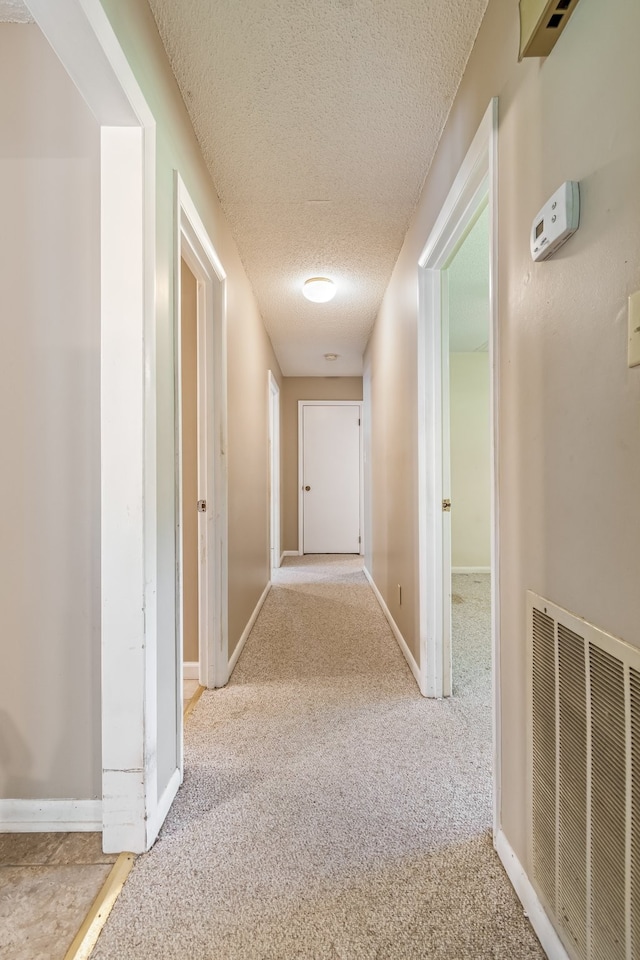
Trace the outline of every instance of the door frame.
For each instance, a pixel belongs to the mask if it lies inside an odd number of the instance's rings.
[[[364,473],[363,450],[363,400],[298,400],[298,552],[300,556],[304,556],[304,498],[303,494],[304,478],[304,445],[303,412],[305,406],[358,406],[360,426],[359,433],[359,512],[360,546],[359,555],[364,555]]]
[[[491,566],[493,711],[494,795],[493,800],[494,840],[499,827],[500,807],[500,630],[499,498],[499,335],[497,289],[498,246],[497,241],[497,155],[498,99],[492,98],[418,261],[418,404],[419,514],[418,533],[420,653],[423,694],[429,697],[443,697],[450,654],[443,641],[445,593],[443,566],[443,431],[442,364],[443,360],[442,311],[442,272],[465,233],[479,206],[488,194],[490,259],[490,321],[489,344],[490,383],[491,533]]]
[[[99,0],[26,0],[26,5],[100,125],[101,351],[101,592],[102,833],[104,852],[142,852],[152,845],[178,787],[178,774],[172,777],[162,795],[158,796],[157,647],[156,265],[156,125],[154,117]]]
[[[281,563],[281,467],[280,458],[281,454],[280,437],[280,387],[272,371],[268,370],[269,445],[270,506],[269,570],[280,568]]]
[[[175,197],[174,326],[175,439],[176,579],[176,678],[177,684],[176,707],[181,777],[183,772],[183,659],[182,442],[181,314],[181,259],[185,260],[197,281],[197,337],[198,499],[206,500],[206,512],[198,514],[198,547],[199,683],[208,688],[224,686],[228,679],[228,497],[226,445],[227,421],[226,356],[226,273],[181,176],[174,171]]]

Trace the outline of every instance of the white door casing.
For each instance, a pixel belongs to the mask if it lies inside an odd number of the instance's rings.
[[[157,680],[157,596],[156,313],[155,301],[156,281],[156,157],[155,120],[99,0],[28,0],[28,8],[101,126],[101,435],[102,777],[103,850],[143,852],[153,843],[178,785],[177,773],[159,796],[158,777]]]
[[[175,316],[179,319],[181,298],[180,283],[180,262],[183,257],[197,281],[198,409],[198,500],[205,501],[206,509],[198,514],[199,561],[198,566],[199,683],[208,688],[224,686],[228,679],[228,593],[226,424],[226,273],[181,177],[175,172],[175,195],[176,199]],[[182,745],[182,667],[183,645],[182,620],[182,544],[180,512],[182,508],[181,389],[180,325],[176,323],[175,350],[177,429],[176,437],[177,587],[176,611],[177,615],[176,675],[179,709],[176,717]],[[182,769],[182,747],[179,761]]]
[[[494,751],[493,784],[494,842],[500,830],[500,620],[499,505],[499,437],[498,428],[499,388],[497,287],[497,148],[498,102],[495,97],[490,103],[418,261],[419,316],[418,321],[418,455],[419,473],[418,502],[420,663],[423,695],[441,698],[447,690],[446,681],[451,655],[447,617],[450,601],[445,585],[444,571],[447,528],[442,507],[447,479],[443,457],[448,448],[448,437],[444,429],[443,393],[448,370],[448,341],[444,350],[442,317],[443,293],[442,274],[462,239],[479,207],[488,194],[490,249],[490,322],[489,343],[491,430],[491,611]],[[443,369],[443,355],[446,351],[447,367]],[[450,583],[450,552],[448,574]]]
[[[452,492],[451,485],[450,432],[450,362],[449,339],[449,299],[448,272],[443,269],[440,273],[441,319],[441,341],[442,437],[442,496],[443,500],[442,519],[442,652],[442,695],[447,697],[452,695],[452,581],[451,570],[452,558],[452,536],[451,511],[444,508],[446,502],[451,503]]]
[[[300,508],[299,513],[300,553],[361,553],[361,512],[362,504],[361,433],[362,403],[357,401],[311,402],[299,401]]]

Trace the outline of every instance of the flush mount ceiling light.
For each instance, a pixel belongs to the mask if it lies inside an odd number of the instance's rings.
[[[335,295],[336,289],[334,282],[328,278],[324,277],[314,277],[306,280],[302,287],[302,291],[305,298],[312,302],[319,303],[329,302]]]
[[[338,359],[338,354],[334,353],[328,353],[324,354],[324,359],[328,361],[334,361]]]

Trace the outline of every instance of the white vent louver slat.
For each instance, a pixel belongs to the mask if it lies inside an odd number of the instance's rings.
[[[640,960],[640,651],[600,630],[530,592],[528,596],[528,628],[531,657],[530,720],[531,861],[535,885],[571,957],[581,960]]]
[[[585,656],[583,639],[560,625],[558,629],[559,693],[559,785],[558,909],[565,922],[567,931],[581,953],[586,954],[587,878],[587,761],[587,713]]]
[[[622,663],[590,644],[591,722],[592,731],[591,818],[591,957],[595,960],[626,960],[625,915],[626,768],[624,681]]]
[[[555,903],[556,817],[555,793],[556,789],[556,738],[554,621],[537,610],[533,610],[533,831],[533,864],[539,885],[549,903]],[[553,709],[548,708],[548,703],[553,703]]]

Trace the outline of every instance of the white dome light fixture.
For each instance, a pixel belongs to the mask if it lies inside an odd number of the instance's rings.
[[[335,296],[336,290],[335,284],[331,279],[324,277],[313,277],[306,280],[302,287],[302,291],[305,298],[314,303],[324,303],[329,301]]]

